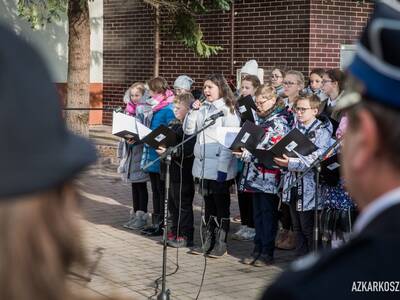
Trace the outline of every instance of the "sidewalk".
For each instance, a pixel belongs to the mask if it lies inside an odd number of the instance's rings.
[[[80,275],[91,276],[91,282],[87,282],[75,276],[71,276],[72,281],[88,288],[91,293],[98,295],[119,295],[129,299],[146,299],[155,294],[155,286],[154,281],[161,275],[162,265],[162,245],[158,243],[161,238],[151,238],[142,236],[137,232],[125,229],[122,226],[128,219],[132,203],[130,186],[122,183],[115,171],[116,166],[108,164],[98,164],[85,173],[78,181],[83,201],[84,220],[82,220],[83,236],[91,264],[95,267],[94,273],[88,275],[88,271],[77,271]],[[293,258],[293,253],[289,251],[276,251],[276,262],[274,266],[258,268],[241,264],[239,260],[251,252],[254,243],[250,242],[235,241],[228,239],[228,255],[218,259],[206,258],[206,270],[202,290],[198,299],[257,299],[263,291]],[[175,271],[177,261],[180,267],[176,273],[167,277],[167,288],[171,290],[171,299],[195,299],[199,289],[205,264],[204,257],[187,254],[187,248],[177,250],[168,247],[167,274]],[[196,232],[195,237],[195,242],[200,243],[198,229],[200,218],[202,200],[200,196],[196,194],[194,203]],[[238,215],[238,206],[236,196],[232,195],[231,216]],[[231,233],[235,232],[241,224],[231,223]],[[151,197],[149,194],[149,212],[152,212]],[[94,266],[98,258],[98,265]]]

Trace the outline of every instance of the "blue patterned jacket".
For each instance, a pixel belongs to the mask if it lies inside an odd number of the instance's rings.
[[[319,149],[307,156],[303,156],[303,160],[299,158],[289,158],[288,172],[285,175],[283,181],[283,190],[286,190],[290,184],[294,182],[299,175],[308,168],[307,164],[309,165],[317,158],[324,153],[331,143],[332,125],[329,120],[324,118],[323,121],[317,119],[308,126],[304,127],[298,124],[296,126],[302,133],[306,134],[309,138]],[[315,205],[315,171],[311,171],[305,175],[295,189],[297,190],[297,196],[295,195],[297,202],[296,206],[298,211],[308,211],[314,209]],[[282,198],[283,202],[289,203],[291,199],[291,193],[294,190],[283,193]],[[319,199],[319,208],[323,208],[323,199]]]

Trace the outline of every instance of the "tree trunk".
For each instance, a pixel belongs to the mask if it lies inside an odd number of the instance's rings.
[[[89,90],[90,78],[90,22],[88,5],[87,1],[83,1],[69,0],[68,7],[69,34],[68,45],[68,50],[67,103],[67,107],[76,108],[82,108],[89,107],[90,103],[90,94]],[[84,110],[66,110],[66,121],[69,128],[74,132],[85,136],[89,136],[88,122],[89,116],[89,112]]]
[[[160,58],[160,11],[159,6],[158,4],[154,6],[155,8],[155,27],[154,46],[155,51],[154,56],[154,77],[158,77],[159,76]]]

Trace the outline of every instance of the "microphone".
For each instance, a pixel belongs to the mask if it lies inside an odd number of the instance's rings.
[[[206,96],[203,94],[202,95],[198,100],[202,103],[206,100]]]
[[[214,121],[218,118],[224,116],[224,112],[223,111],[219,111],[219,112],[212,115],[205,119],[205,122],[210,121]]]

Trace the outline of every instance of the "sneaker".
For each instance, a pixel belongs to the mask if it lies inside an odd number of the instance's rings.
[[[238,215],[232,218],[232,222],[239,223],[241,222],[241,217],[242,216]]]
[[[174,241],[176,238],[176,234],[171,231],[170,230],[167,234],[167,242]]]
[[[147,223],[146,213],[143,211],[137,211],[135,221],[131,224],[130,229],[138,230],[144,228],[144,227]]]
[[[251,264],[254,265],[256,267],[262,267],[272,265],[274,261],[273,256],[271,256],[267,254],[262,254]]]
[[[170,241],[168,241],[168,245],[174,248],[179,248],[188,247],[188,243],[189,243],[186,237],[182,236],[177,236],[174,240]],[[193,242],[192,243],[193,245]]]
[[[139,232],[143,235],[149,235],[158,229],[158,225],[148,225],[150,226],[146,226]]]
[[[245,232],[248,227],[245,225],[241,225],[239,230],[236,233],[232,234],[231,238],[237,240],[242,240],[242,236],[244,232]]]
[[[134,214],[132,209],[130,213],[130,217],[128,221],[128,223],[127,221],[124,225],[123,223],[123,227],[128,229],[132,229],[131,227],[134,222],[135,222],[136,218],[136,214],[135,212]]]
[[[255,236],[255,230],[256,229],[247,227],[243,233],[242,232],[241,239],[243,241],[253,241]]]
[[[259,258],[260,254],[259,252],[253,252],[250,256],[243,258],[240,262],[247,265],[250,265],[254,264],[255,261]]]

